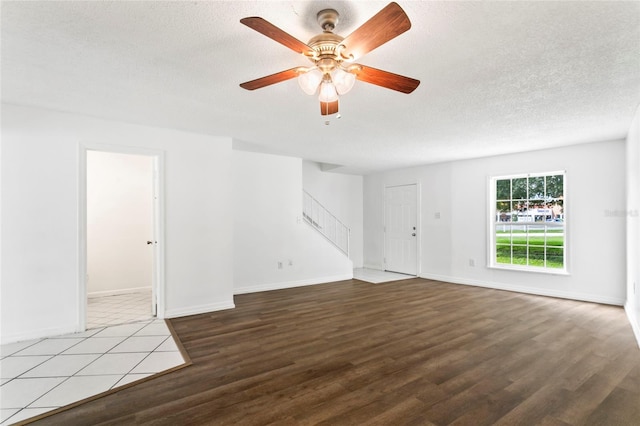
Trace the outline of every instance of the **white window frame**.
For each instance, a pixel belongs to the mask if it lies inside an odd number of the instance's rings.
[[[540,172],[493,176],[488,179],[489,208],[488,217],[489,222],[488,231],[488,254],[487,265],[489,268],[561,275],[569,275],[569,246],[567,214],[567,174],[565,170],[560,171]],[[525,265],[497,263],[496,234],[498,224],[497,217],[498,213],[496,205],[497,203],[497,181],[509,179],[530,178],[548,176],[563,175],[563,223],[564,233],[563,248],[563,268],[558,268],[543,266]],[[528,193],[527,195],[527,201],[531,200]],[[546,230],[548,225],[544,224]]]

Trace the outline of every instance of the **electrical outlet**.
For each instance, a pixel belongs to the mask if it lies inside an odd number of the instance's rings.
[[[436,219],[440,219],[441,217],[441,213],[439,212],[435,212],[434,217]]]
[[[291,266],[293,266],[293,262],[292,259],[289,259],[288,261],[288,265]]]
[[[471,258],[469,260],[469,266],[471,267],[475,267],[475,260]]]
[[[279,261],[278,260],[277,265],[278,269],[282,269],[283,267],[283,262]]]

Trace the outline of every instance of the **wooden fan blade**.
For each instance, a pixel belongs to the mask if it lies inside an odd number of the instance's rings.
[[[246,82],[240,84],[240,88],[241,87],[248,90],[253,90],[264,87],[294,78],[298,76],[298,67],[291,69]]]
[[[338,100],[331,102],[320,102],[321,114],[322,115],[329,115],[334,114],[338,112]]]
[[[264,19],[260,17],[248,17],[240,20],[241,23],[293,50],[298,53],[305,53],[313,51],[309,46],[282,30]]]
[[[360,65],[353,72],[358,80],[408,94],[414,91],[420,83],[420,81],[412,78],[369,67]]]
[[[345,57],[353,56],[353,61],[376,48],[405,32],[411,28],[411,23],[408,17],[402,8],[397,3],[392,2],[348,36],[341,42],[345,47],[343,53]]]

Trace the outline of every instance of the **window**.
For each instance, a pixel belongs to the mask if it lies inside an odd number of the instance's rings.
[[[548,272],[566,272],[565,193],[565,172],[552,172],[548,173],[495,177],[491,179],[492,211],[490,217],[491,267]]]

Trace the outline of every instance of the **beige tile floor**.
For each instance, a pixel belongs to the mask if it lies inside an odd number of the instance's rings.
[[[168,369],[184,364],[184,360],[164,320],[150,318],[150,307],[145,319],[124,324],[104,326],[111,321],[131,321],[129,316],[122,316],[117,320],[115,315],[104,315],[94,318],[93,327],[85,332],[9,344],[0,346],[0,425],[7,425],[29,418]],[[115,312],[121,304],[109,302]],[[125,309],[132,312],[137,309]],[[132,302],[129,307],[137,304]]]

